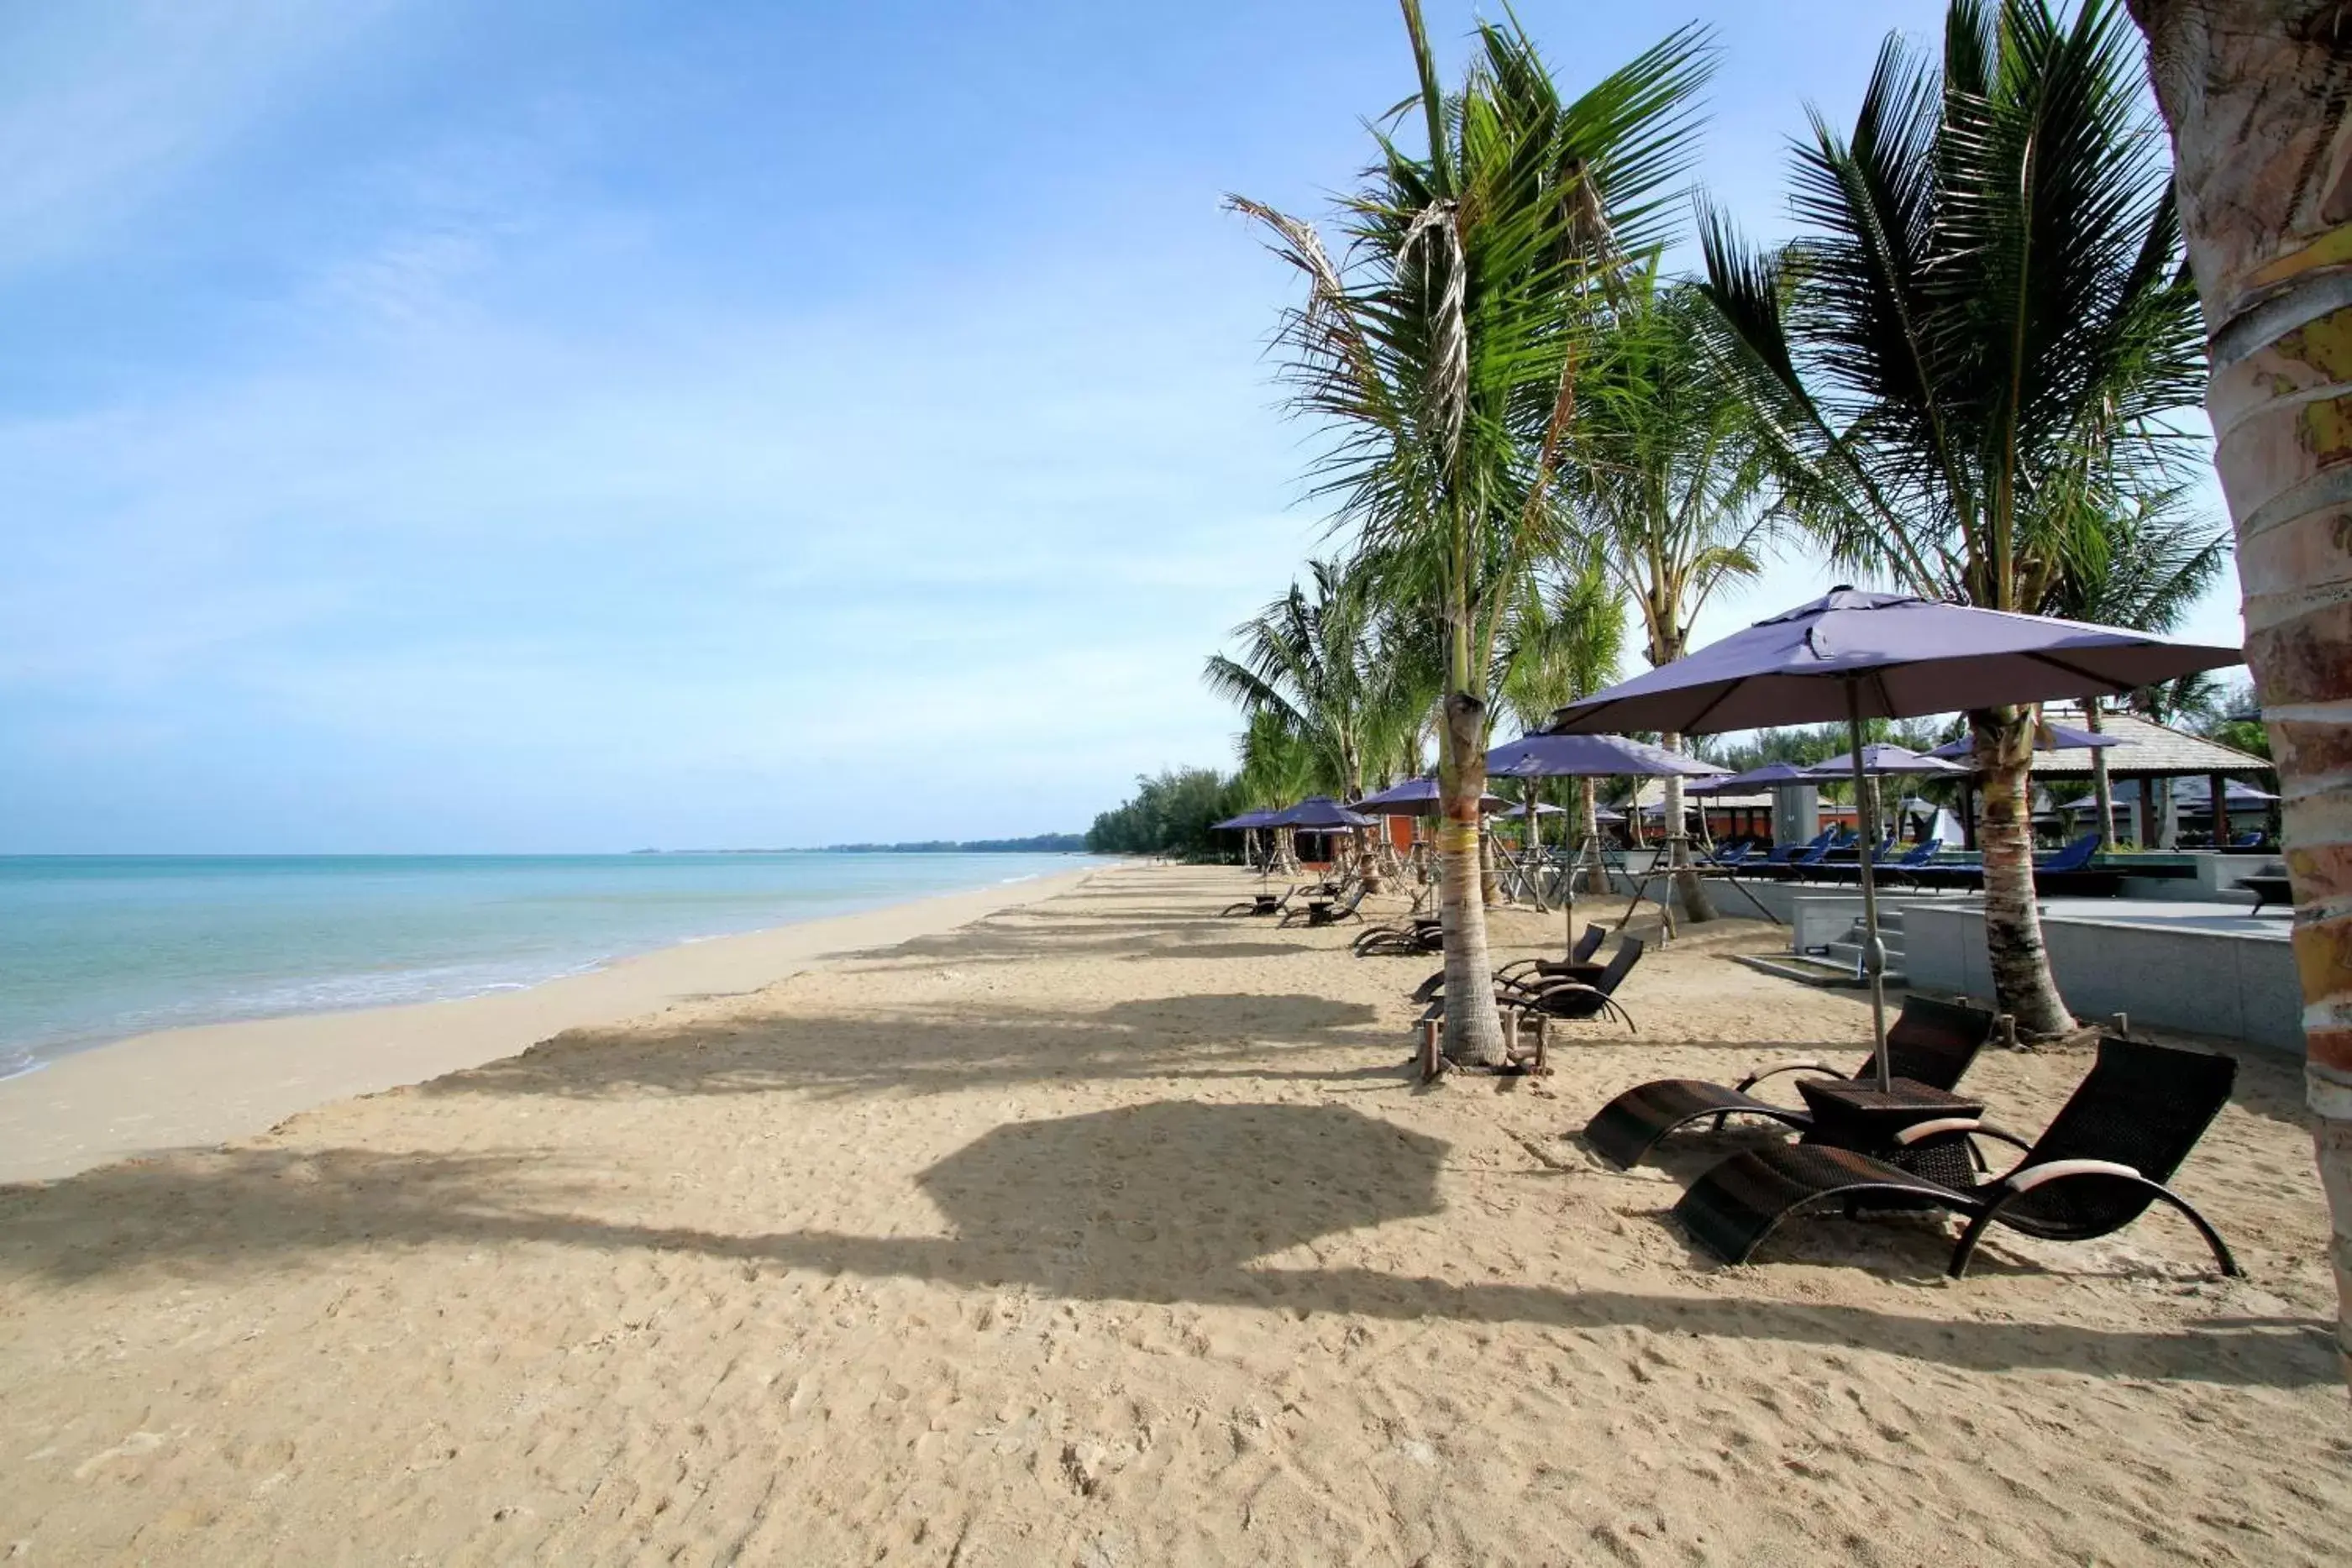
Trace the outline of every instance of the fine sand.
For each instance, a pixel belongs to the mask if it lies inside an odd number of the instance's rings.
[[[1788,1054],[1859,1054],[1864,1009],[1729,962],[1773,940],[1761,926],[1727,922],[1643,962],[1622,990],[1643,1030],[1576,1025],[1555,1035],[1553,1078],[1412,1081],[1407,991],[1429,961],[1353,959],[1346,935],[1208,915],[1247,885],[1237,873],[1138,867],[1102,872],[1051,900],[624,1025],[575,1030],[519,1056],[298,1115],[262,1136],[0,1191],[0,1561],[198,1563],[2340,1563],[2352,1530],[2352,1416],[2331,1345],[2326,1225],[2293,1061],[2249,1051],[2231,1103],[2177,1181],[2236,1245],[2248,1279],[2216,1281],[2193,1232],[2161,1214],[2109,1240],[2065,1249],[1997,1233],[1966,1282],[1940,1277],[1949,1232],[1919,1218],[1793,1223],[1744,1270],[1709,1262],[1666,1217],[1700,1146],[1630,1174],[1608,1170],[1574,1136],[1610,1093],[1661,1073],[1725,1077]],[[1969,1078],[2004,1122],[2038,1127],[2089,1063],[2064,1051],[1988,1054]],[[1503,914],[1497,959],[1558,945],[1558,918]]]
[[[263,1131],[289,1114],[341,1098],[415,1082],[504,1057],[565,1030],[653,1015],[677,1004],[751,993],[826,956],[952,929],[1001,909],[1046,897],[1085,879],[1081,871],[890,904],[877,909],[672,946],[530,988],[449,1001],[157,1031],[64,1057],[33,1072],[0,1082],[0,1183],[55,1177],[129,1155],[211,1144]]]

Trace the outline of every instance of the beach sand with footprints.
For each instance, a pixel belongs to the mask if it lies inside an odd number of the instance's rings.
[[[1764,1060],[1865,1049],[1864,1006],[1732,963],[1776,938],[1751,922],[1694,930],[1637,967],[1621,993],[1641,1025],[1557,1030],[1550,1078],[1414,1080],[1409,990],[1434,960],[1358,960],[1347,935],[1213,915],[1247,885],[1238,871],[1131,866],[966,925],[633,1020],[575,1028],[516,1057],[299,1113],[265,1135],[0,1190],[0,1559],[29,1563],[2336,1563],[2352,1520],[2352,1421],[2332,1344],[2326,1228],[2294,1059],[2243,1051],[2236,1094],[2177,1181],[2235,1246],[2248,1277],[2220,1281],[2193,1232],[2160,1212],[2110,1240],[2063,1248],[1996,1232],[1966,1281],[1943,1279],[1949,1229],[1924,1219],[1792,1223],[1746,1269],[1714,1264],[1667,1218],[1681,1184],[1737,1137],[1617,1173],[1574,1136],[1610,1094],[1661,1074],[1730,1080]],[[2038,1127],[2088,1067],[2087,1050],[1987,1053],[1969,1079],[2006,1123]],[[1558,946],[1559,916],[1501,913],[1496,961]]]

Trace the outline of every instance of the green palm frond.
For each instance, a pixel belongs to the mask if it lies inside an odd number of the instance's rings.
[[[1703,225],[1706,290],[1737,351],[1731,363],[1761,410],[1765,461],[1789,514],[1816,529],[1842,565],[1927,595],[1999,608],[2032,610],[2103,558],[2105,527],[2168,488],[2187,447],[2163,416],[2198,401],[2203,376],[2201,325],[2183,264],[2160,133],[2140,104],[2137,37],[2115,0],[2088,0],[2065,21],[2043,0],[1954,0],[1939,67],[1889,38],[1848,136],[1817,120],[1795,162],[1792,202],[1803,233],[1778,255],[1747,250],[1718,217]]]

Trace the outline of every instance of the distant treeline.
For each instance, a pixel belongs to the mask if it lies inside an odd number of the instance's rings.
[[[826,852],[1027,852],[1045,853],[1082,852],[1090,847],[1089,836],[1074,833],[1045,833],[1024,838],[973,841],[930,841],[888,843],[855,843],[826,846]]]
[[[1097,852],[1165,854],[1184,858],[1206,858],[1239,847],[1237,841],[1219,845],[1210,825],[1245,810],[1243,783],[1210,768],[1167,769],[1153,777],[1139,777],[1136,796],[1117,808],[1099,814],[1086,837],[1086,847]]]

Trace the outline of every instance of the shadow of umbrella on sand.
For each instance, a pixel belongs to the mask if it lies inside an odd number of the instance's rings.
[[[956,1239],[939,1248],[948,1271],[966,1279],[1028,1282],[1065,1294],[1167,1301],[1199,1297],[1205,1282],[1246,1295],[1244,1265],[1321,1237],[1441,1212],[1436,1179],[1447,1145],[1345,1107],[1295,1103],[1218,1103],[1171,1101],[998,1126],[919,1175],[917,1184],[955,1228]]]

